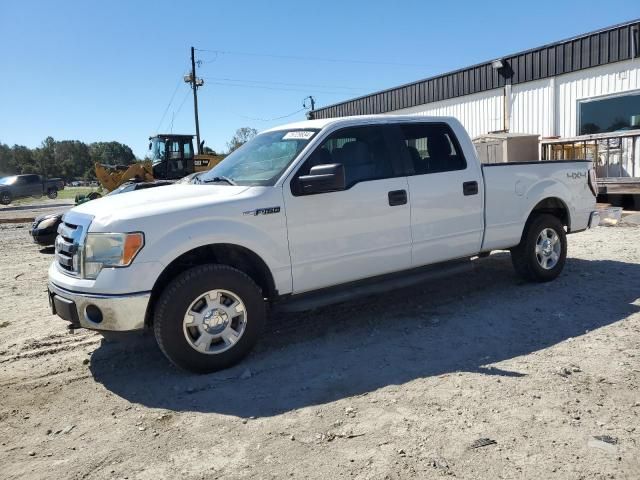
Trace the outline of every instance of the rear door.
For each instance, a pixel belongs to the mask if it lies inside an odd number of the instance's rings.
[[[478,169],[474,158],[466,159],[454,133],[447,123],[431,122],[399,124],[399,131],[412,171],[408,177],[408,181],[411,204],[411,229],[413,241],[412,256],[412,265],[415,267],[466,256],[477,254],[481,247],[483,228],[483,202],[481,174]]]
[[[26,188],[28,192],[28,195],[35,196],[42,196],[44,187],[43,178],[39,175],[33,175],[29,175],[27,181]]]
[[[409,268],[411,263],[410,211],[408,201],[408,182],[399,161],[400,152],[389,144],[388,127],[382,124],[344,128],[330,134],[311,154],[284,187],[284,193],[294,293],[304,292]],[[313,165],[340,163],[345,167],[346,190],[306,195],[297,192],[295,186],[297,177],[308,174]]]

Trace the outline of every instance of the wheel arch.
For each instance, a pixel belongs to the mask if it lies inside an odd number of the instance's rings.
[[[556,196],[549,196],[539,201],[530,211],[526,221],[528,224],[535,215],[544,213],[556,216],[562,223],[565,226],[570,230],[571,224],[571,218],[570,211],[565,201]]]
[[[262,290],[264,298],[273,299],[278,295],[273,274],[264,260],[256,253],[248,248],[236,244],[224,243],[216,243],[196,247],[181,254],[169,263],[164,269],[155,282],[151,292],[151,296],[145,320],[146,325],[152,325],[154,306],[158,297],[173,278],[192,267],[206,263],[215,263],[236,268],[251,277]]]
[[[527,234],[528,227],[532,220],[539,214],[549,214],[558,218],[566,228],[570,231],[571,220],[570,211],[565,201],[556,196],[549,196],[539,201],[530,209],[522,228],[520,239],[520,243]]]

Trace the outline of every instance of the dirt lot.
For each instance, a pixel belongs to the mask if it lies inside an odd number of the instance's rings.
[[[30,222],[36,217],[43,214],[63,212],[73,207],[74,203],[73,200],[58,198],[54,200],[44,197],[38,200],[27,199],[23,201],[17,201],[7,206],[0,206],[0,224],[6,223],[25,222]]]
[[[507,253],[497,253],[479,263],[472,273],[361,301],[273,319],[258,350],[236,368],[206,376],[193,376],[170,367],[149,337],[125,344],[102,343],[100,335],[84,331],[69,335],[63,322],[50,315],[45,294],[47,266],[52,257],[29,242],[26,224],[0,224],[0,478],[324,478],[436,478],[447,476],[469,479],[639,479],[640,467],[640,227],[601,228],[569,237],[570,259],[562,277],[549,284],[522,284],[514,276]],[[473,442],[484,437],[496,443],[472,449]]]

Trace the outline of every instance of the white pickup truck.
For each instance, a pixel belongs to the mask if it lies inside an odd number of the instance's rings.
[[[516,272],[530,281],[549,281],[560,275],[567,253],[566,235],[598,225],[599,218],[594,209],[597,187],[591,164],[586,161],[534,162],[481,165],[468,135],[457,119],[441,117],[399,116],[363,116],[300,122],[267,130],[228,156],[223,162],[187,183],[102,198],[74,208],[65,215],[56,240],[55,257],[49,271],[49,299],[54,313],[71,323],[70,328],[82,327],[107,332],[152,329],[162,351],[174,364],[191,371],[208,372],[231,366],[247,354],[258,339],[271,307],[309,308],[406,284],[494,250],[510,250]]]

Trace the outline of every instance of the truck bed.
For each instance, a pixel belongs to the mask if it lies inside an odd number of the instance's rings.
[[[485,214],[485,232],[482,251],[509,248],[519,243],[526,220],[536,205],[536,198],[556,198],[565,205],[569,212],[570,231],[578,231],[587,228],[593,197],[588,184],[588,172],[591,167],[591,162],[586,160],[566,161],[557,161],[512,162],[481,165],[485,187],[484,192]]]

